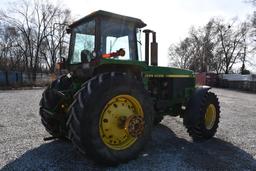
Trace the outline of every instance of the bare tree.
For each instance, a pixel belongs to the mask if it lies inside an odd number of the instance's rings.
[[[191,65],[191,61],[193,56],[195,46],[192,45],[191,43],[192,43],[191,39],[187,38],[186,38],[177,45],[174,45],[174,44],[169,47],[169,53],[170,65],[177,67],[183,68],[185,69],[189,69]]]
[[[67,23],[69,23],[71,19],[70,12],[69,10],[63,10],[59,9],[59,10],[56,17],[52,20],[48,29],[49,33],[50,33],[46,38],[41,49],[41,53],[47,65],[51,72],[53,72],[58,57],[66,57],[67,53],[67,50],[66,52],[68,41],[68,37],[66,33],[66,29]]]
[[[66,17],[70,16],[70,12],[68,13],[63,10],[58,6],[52,4],[47,1],[40,1],[38,0],[30,1],[23,0],[14,6],[7,11],[2,10],[0,16],[0,20],[17,29],[18,34],[20,34],[23,39],[16,43],[24,55],[25,71],[29,71],[32,72],[32,77],[34,81],[36,78],[36,74],[43,60],[47,63],[53,61],[54,64],[56,60],[54,54],[50,61],[47,55],[50,54],[47,50],[49,50],[48,39],[52,36],[56,40],[57,35],[53,35],[55,30],[60,31],[59,42],[58,48],[60,49],[59,54],[61,54],[61,51],[64,34],[63,29],[57,28],[58,27],[52,28],[55,22],[65,22],[68,18]],[[53,47],[54,53],[56,53],[56,49],[57,48]],[[61,16],[65,13],[64,17]]]
[[[22,66],[20,62],[22,57],[19,53],[20,53],[16,43],[19,37],[19,36],[15,28],[8,25],[1,25],[0,34],[0,54],[1,68],[6,70],[13,69],[20,69]]]
[[[235,25],[235,20],[232,25],[227,24],[220,20],[215,22],[215,26],[217,30],[218,34],[218,39],[219,45],[217,50],[216,53],[220,54],[221,61],[223,62],[223,69],[226,74],[228,74],[232,69],[233,65],[237,62],[238,59],[241,59],[242,52],[244,47],[243,44],[244,38],[247,33],[247,29],[246,25],[242,24],[239,24]]]
[[[228,73],[232,70],[233,65],[240,60],[245,65],[246,58],[245,45],[246,34],[248,33],[248,28],[246,23],[236,23],[235,19],[232,26],[221,19],[213,18],[203,27],[195,28],[190,29],[189,36],[182,41],[176,45],[172,45],[169,50],[169,54],[172,64],[176,63],[179,67],[191,69],[199,72],[214,71],[217,73],[223,72]]]
[[[193,27],[191,28],[189,33],[189,37],[186,38],[178,44],[176,45],[172,45],[169,49],[169,56],[171,60],[171,64],[180,67],[194,70],[195,71],[204,72],[210,69],[212,69],[212,65],[208,64],[213,63],[212,58],[213,60],[213,50],[215,46],[215,44],[213,41],[214,37],[216,34],[213,30],[213,20],[210,20],[205,27],[196,29]]]

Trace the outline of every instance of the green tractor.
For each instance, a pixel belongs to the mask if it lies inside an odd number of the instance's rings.
[[[51,83],[43,93],[40,105],[40,112],[42,123],[52,136],[46,139],[62,138],[71,140],[74,146],[82,153],[97,162],[112,165],[126,162],[137,157],[150,138],[152,128],[162,120],[164,115],[180,116],[183,120],[189,134],[194,140],[204,140],[213,137],[217,130],[220,114],[220,108],[218,100],[215,94],[209,91],[210,87],[195,87],[195,76],[193,71],[169,67],[159,67],[157,63],[158,59],[157,50],[156,33],[151,30],[144,30],[145,36],[145,58],[141,57],[141,44],[140,37],[141,29],[147,25],[139,19],[116,14],[104,11],[97,11],[75,22],[68,27],[67,32],[71,35],[68,59],[59,63],[61,70],[66,72]]]

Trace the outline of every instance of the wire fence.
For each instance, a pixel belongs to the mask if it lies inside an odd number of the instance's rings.
[[[196,81],[198,85],[208,85],[214,87],[226,88],[256,92],[256,75],[252,75],[226,74],[222,74],[218,75],[211,73],[197,73],[196,76]],[[44,86],[49,84],[51,80],[51,74],[43,73],[37,73],[36,76],[36,80],[35,82],[32,78],[32,73],[23,72],[17,71],[6,71],[0,70],[0,88],[3,87],[9,87],[30,86]]]
[[[50,81],[50,74],[42,73],[37,73],[36,76],[36,80],[35,82],[32,78],[32,73],[23,72],[17,71],[4,71],[0,70],[0,87],[10,87],[27,86],[34,85],[39,86],[43,86],[49,83]]]

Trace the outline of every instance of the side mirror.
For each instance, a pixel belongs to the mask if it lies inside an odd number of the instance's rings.
[[[64,57],[60,57],[62,58],[58,58],[60,59],[58,60],[56,65],[56,69],[59,70],[65,69],[66,59]]]
[[[72,30],[70,30],[72,29],[68,27],[66,30],[67,34],[70,34]]]

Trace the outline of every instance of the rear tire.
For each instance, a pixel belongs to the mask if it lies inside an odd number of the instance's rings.
[[[139,153],[148,141],[149,140],[153,123],[153,117],[154,115],[152,102],[148,94],[144,89],[143,85],[141,82],[131,78],[129,76],[122,73],[106,73],[97,75],[85,83],[81,89],[77,94],[74,102],[70,110],[70,117],[67,123],[69,127],[69,137],[81,153],[86,154],[96,162],[108,165],[114,165],[128,161],[137,157]],[[124,148],[116,149],[115,146],[107,143],[104,137],[106,134],[102,135],[101,128],[101,123],[100,123],[103,111],[107,111],[106,106],[110,106],[110,101],[115,98],[122,95],[131,97],[137,100],[141,106],[144,114],[144,132],[136,139],[134,143],[129,144]],[[114,116],[121,116],[113,112],[112,112]],[[110,127],[110,130],[115,128]],[[119,144],[121,141],[119,138]],[[111,120],[107,122],[112,122]]]
[[[199,141],[206,140],[212,138],[215,134],[217,130],[219,122],[220,114],[220,109],[219,102],[217,97],[214,93],[210,92],[207,92],[202,95],[192,100],[198,100],[193,104],[199,104],[197,105],[191,105],[192,102],[189,104],[184,116],[184,124],[186,127],[189,134],[193,139],[195,141]]]

